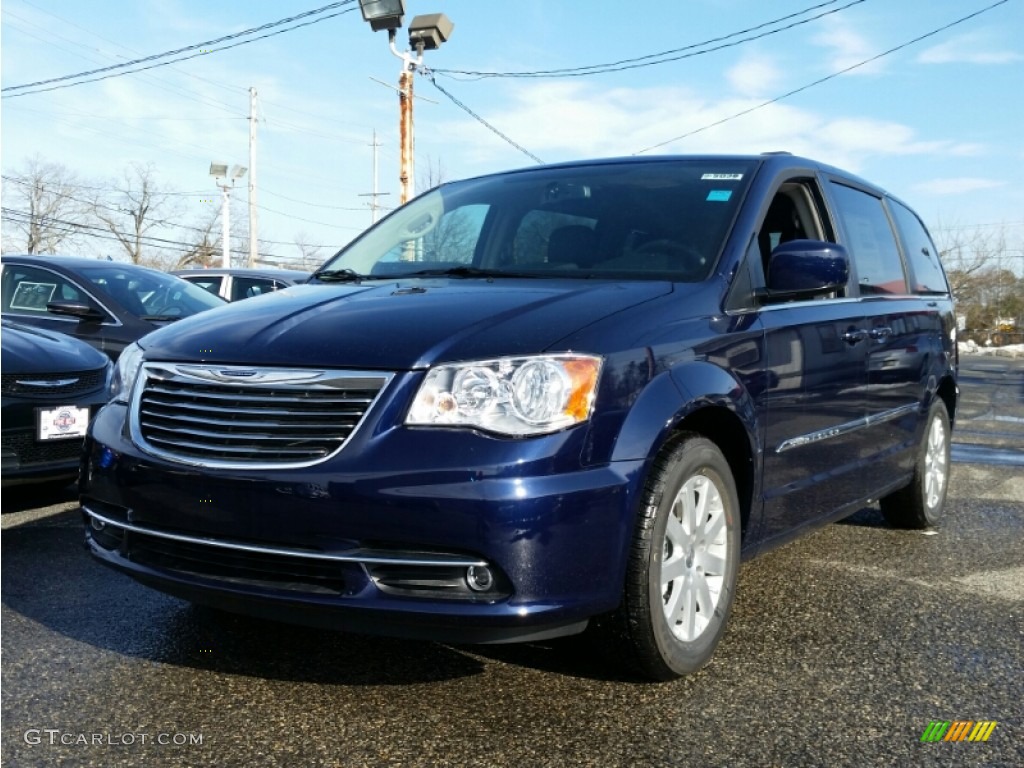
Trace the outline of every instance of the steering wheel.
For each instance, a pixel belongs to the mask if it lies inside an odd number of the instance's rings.
[[[664,238],[646,242],[633,251],[631,260],[635,260],[638,266],[664,271],[678,272],[686,278],[699,278],[706,272],[707,258],[692,247],[671,239]]]

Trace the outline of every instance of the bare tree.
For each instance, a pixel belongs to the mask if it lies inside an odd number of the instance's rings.
[[[298,268],[308,271],[314,271],[323,263],[326,258],[321,245],[314,245],[309,243],[309,235],[303,231],[295,234],[293,241],[299,252],[299,261]]]
[[[425,158],[425,169],[418,174],[417,183],[418,194],[427,191],[447,180],[447,175],[440,159],[433,159],[429,154]]]
[[[113,185],[110,191],[94,196],[91,213],[112,233],[123,248],[132,263],[160,263],[166,259],[161,250],[160,238],[151,233],[165,227],[169,232],[179,211],[175,200],[169,192],[161,188],[156,179],[153,166],[132,163],[124,172],[121,180]]]
[[[4,175],[2,187],[4,224],[2,246],[4,252],[20,252],[32,254],[55,253],[59,248],[71,246],[80,235],[85,219],[86,208],[82,200],[83,191],[76,175],[61,164],[45,161],[37,155],[25,162],[23,168]]]
[[[1007,226],[956,226],[944,227],[940,225],[933,229],[957,306],[957,312],[965,318],[968,337],[984,343],[991,342],[995,339],[1018,338],[1024,323],[1024,279],[1013,271],[1014,249],[1008,248]]]
[[[210,267],[218,264],[221,256],[220,219],[220,209],[212,208],[197,226],[190,229],[185,241],[190,244],[188,249],[178,255],[174,268],[179,269],[191,267]]]
[[[1007,251],[1007,240],[1006,227],[1002,225],[995,227],[976,227],[954,224],[945,226],[940,223],[933,231],[940,254],[940,258],[946,270],[954,296],[959,297],[961,293],[970,287],[972,275],[998,266]]]

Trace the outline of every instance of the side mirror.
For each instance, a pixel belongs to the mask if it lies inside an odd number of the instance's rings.
[[[106,316],[102,311],[87,302],[67,300],[54,300],[47,303],[47,311],[53,314],[67,316],[76,317],[85,322],[98,322],[103,320]]]
[[[800,299],[808,299],[832,293],[846,287],[849,274],[849,258],[846,249],[839,244],[810,240],[793,240],[781,244],[770,254],[766,278],[767,288],[757,294],[765,302]]]

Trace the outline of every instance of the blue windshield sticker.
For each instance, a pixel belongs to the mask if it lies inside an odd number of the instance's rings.
[[[712,190],[708,192],[706,200],[708,201],[721,202],[725,202],[730,200],[732,194],[732,190]]]

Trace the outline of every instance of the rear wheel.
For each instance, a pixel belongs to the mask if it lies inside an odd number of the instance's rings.
[[[637,521],[629,564],[620,624],[641,672],[657,680],[669,680],[698,670],[708,662],[723,633],[733,599],[738,570],[740,539],[738,498],[732,473],[721,451],[709,440],[690,434],[658,458],[645,488],[644,506]]]
[[[919,448],[911,483],[904,488],[880,500],[881,511],[892,526],[903,528],[922,529],[934,526],[941,516],[945,503],[949,475],[951,434],[949,418],[944,402],[937,397],[930,407],[923,439]]]

